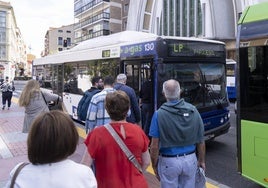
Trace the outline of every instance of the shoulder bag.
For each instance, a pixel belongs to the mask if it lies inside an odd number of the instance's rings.
[[[104,126],[112,136],[120,147],[127,157],[130,162],[132,162],[135,167],[142,173],[143,171],[141,166],[135,157],[128,148],[120,137],[113,128],[110,124],[105,124]]]
[[[30,163],[27,162],[25,162],[20,165],[19,166],[16,170],[13,176],[11,181],[10,188],[13,188],[15,184],[15,181],[19,173],[22,169],[24,167]]]
[[[59,100],[59,96],[56,101],[53,101],[48,103],[45,98],[44,94],[41,92],[41,94],[44,100],[50,111],[53,110],[59,110],[63,111],[62,104]]]

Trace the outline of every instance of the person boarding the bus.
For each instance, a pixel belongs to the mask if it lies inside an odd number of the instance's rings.
[[[93,77],[91,81],[92,83],[92,84],[91,88],[86,91],[81,99],[78,104],[77,113],[79,119],[83,121],[87,120],[86,119],[88,108],[91,100],[94,94],[99,93],[103,88],[103,81],[101,77]]]
[[[146,135],[150,134],[149,133],[149,131],[151,120],[153,113],[153,92],[152,83],[151,79],[149,79],[142,84],[140,92],[140,101],[141,111],[142,127]]]
[[[205,154],[204,131],[204,126],[200,115],[195,106],[194,106],[180,98],[181,89],[178,81],[172,79],[164,82],[163,85],[163,93],[167,101],[154,113],[151,123],[149,135],[152,137],[150,151],[152,163],[152,166],[156,175],[160,180],[161,188],[179,187],[184,188],[195,187],[195,175],[199,166],[205,170]],[[198,160],[195,152],[197,148]]]
[[[15,88],[12,82],[9,82],[9,78],[7,75],[5,80],[0,87],[2,92],[2,110],[4,110],[6,106],[6,101],[7,103],[8,107],[8,111],[10,109],[12,96],[13,96],[13,92],[15,89]]]
[[[129,96],[131,105],[130,110],[130,114],[127,118],[127,121],[133,123],[140,124],[141,118],[141,114],[138,101],[135,93],[134,89],[126,85],[127,77],[125,74],[119,74],[116,79],[116,84],[115,82],[114,88],[117,90],[121,90],[125,92]]]
[[[110,76],[108,76],[104,78],[104,89],[100,92],[94,95],[92,98],[88,108],[86,121],[85,123],[86,133],[90,132],[96,127],[102,125],[109,122],[110,121],[110,117],[105,108],[105,103],[104,105],[106,95],[111,92],[113,92],[116,90],[113,88],[114,78]]]

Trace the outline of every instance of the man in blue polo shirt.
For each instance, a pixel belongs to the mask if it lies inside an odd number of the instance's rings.
[[[154,113],[151,123],[149,135],[152,137],[150,150],[152,162],[152,166],[156,175],[160,180],[161,188],[179,187],[184,188],[195,187],[195,175],[198,167],[205,169],[205,153],[204,130],[204,126],[200,114],[194,106],[184,101],[184,99],[180,99],[180,86],[178,81],[172,79],[164,82],[163,85],[163,93],[167,101]],[[198,156],[194,153],[197,149]]]

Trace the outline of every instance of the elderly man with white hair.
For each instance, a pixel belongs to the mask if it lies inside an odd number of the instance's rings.
[[[140,110],[138,102],[134,89],[126,85],[127,77],[125,74],[119,74],[116,79],[116,83],[114,85],[114,89],[124,91],[129,97],[131,106],[130,109],[130,115],[126,118],[127,122],[136,123],[136,124],[140,124],[141,118]]]
[[[152,137],[150,151],[151,154],[152,166],[156,175],[160,180],[161,188],[179,187],[186,188],[191,187],[195,187],[195,177],[198,167],[205,169],[205,154],[204,131],[204,127],[202,119],[196,107],[180,98],[181,91],[179,82],[173,79],[163,82],[163,92],[167,101],[154,113],[151,123],[149,135]],[[196,154],[196,148],[197,150],[197,157]]]

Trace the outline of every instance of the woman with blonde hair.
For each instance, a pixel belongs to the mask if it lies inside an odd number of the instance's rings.
[[[47,104],[50,100],[51,101],[61,100],[61,98],[56,94],[49,93],[44,91],[41,91],[40,86],[38,81],[31,79],[33,80],[29,80],[23,89],[19,99],[19,106],[25,107],[25,115],[23,124],[23,128],[22,133],[27,133],[28,132],[33,121],[41,112],[49,112],[49,110]]]

